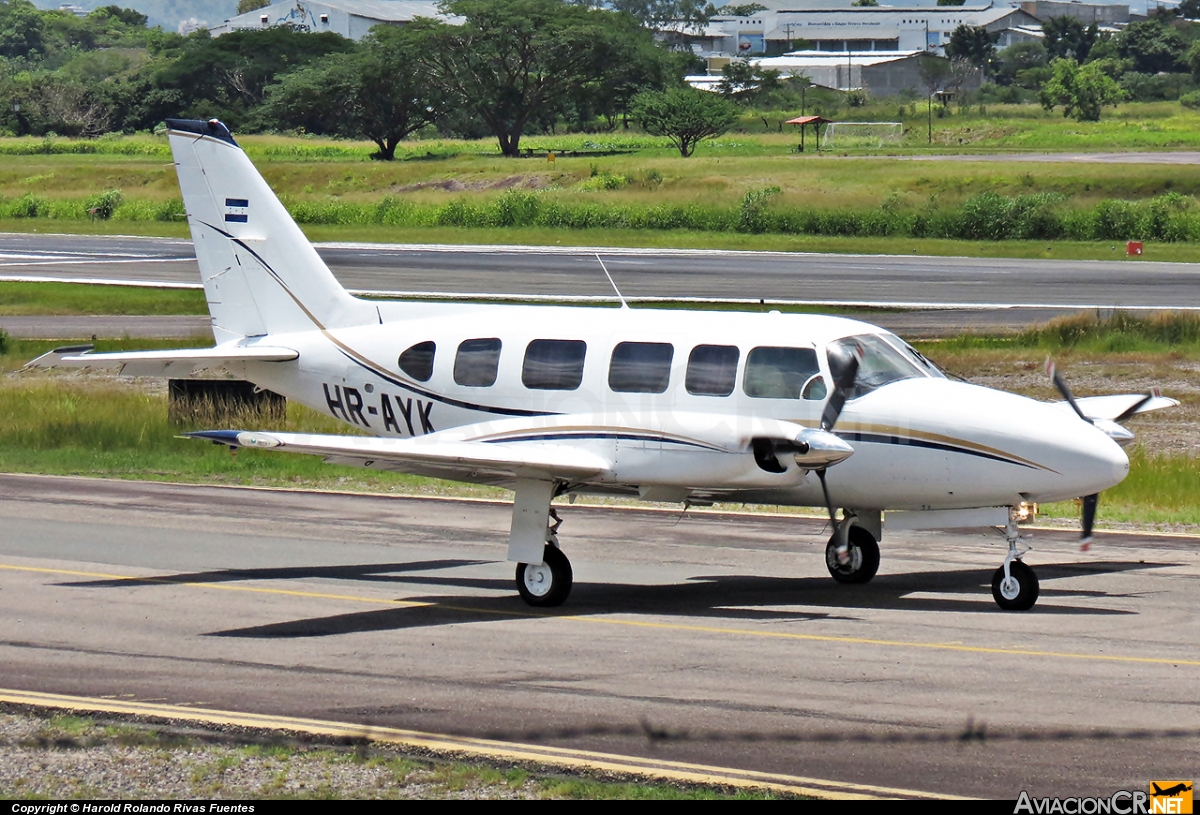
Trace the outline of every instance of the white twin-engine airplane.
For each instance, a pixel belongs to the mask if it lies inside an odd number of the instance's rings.
[[[1133,438],[1119,423],[1134,414],[1178,404],[1155,394],[1073,399],[1060,377],[1052,373],[1067,401],[1051,404],[952,380],[893,333],[858,321],[824,316],[591,307],[365,301],[344,290],[221,122],[169,119],[169,137],[212,318],[214,349],[99,354],[61,348],[33,364],[118,365],[126,376],[184,375],[198,369],[220,368],[333,416],[370,436],[219,430],[187,434],[229,446],[321,455],[327,461],[505,487],[515,492],[508,549],[520,595],[532,606],[558,606],[570,593],[573,569],[559,547],[556,496],[601,492],[697,506],[722,501],[826,508],[834,531],[825,553],[829,573],[841,583],[866,583],[877,571],[885,510],[887,530],[999,526],[1010,545],[991,587],[1002,609],[1029,610],[1039,596],[1036,575],[1023,561],[1014,509],[1024,504],[1084,497],[1083,533],[1089,540],[1098,492],[1123,480],[1130,466],[1121,445]]]

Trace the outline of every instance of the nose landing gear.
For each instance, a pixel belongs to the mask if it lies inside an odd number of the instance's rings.
[[[827,545],[825,555],[827,568],[836,582],[850,584],[860,584],[869,582],[875,575],[880,565],[880,550],[875,537],[865,528],[855,525],[853,516],[842,519]]]
[[[1015,521],[1010,518],[1004,531],[1009,545],[1009,551],[1001,567],[994,573],[992,581],[992,591],[995,601],[1001,609],[1008,611],[1023,611],[1031,609],[1036,603],[1039,593],[1039,582],[1033,569],[1019,560],[1028,550],[1020,551],[1018,547],[1020,536]]]

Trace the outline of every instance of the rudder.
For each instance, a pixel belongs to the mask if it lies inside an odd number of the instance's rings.
[[[166,120],[166,124],[187,216],[218,343],[267,334],[352,326],[371,321],[374,311],[369,304],[348,295],[221,121]]]

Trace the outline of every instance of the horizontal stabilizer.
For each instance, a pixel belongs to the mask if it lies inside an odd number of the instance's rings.
[[[296,350],[277,346],[225,344],[211,348],[107,353],[91,353],[92,346],[72,346],[55,349],[26,364],[27,369],[64,367],[87,368],[119,368],[119,374],[127,376],[182,376],[197,370],[224,368],[246,362],[278,362],[298,359],[299,354]]]
[[[479,481],[518,479],[561,480],[583,480],[610,471],[613,463],[600,456],[571,446],[465,442],[422,437],[405,439],[327,435],[219,430],[187,433],[186,437],[204,439],[234,447],[271,449],[322,456],[337,463],[424,474],[432,469],[446,473],[457,473],[458,480]]]

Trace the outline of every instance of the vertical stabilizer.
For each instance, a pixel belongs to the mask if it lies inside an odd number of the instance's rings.
[[[352,297],[344,290],[227,129],[220,121],[167,120],[171,148],[218,343],[266,334],[352,326],[371,321],[375,313],[369,305]]]

